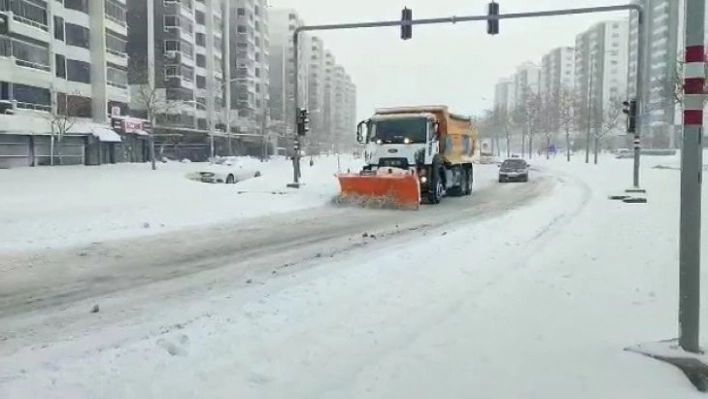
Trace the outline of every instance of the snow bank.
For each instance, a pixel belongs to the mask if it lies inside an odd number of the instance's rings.
[[[152,171],[148,164],[124,164],[89,167],[20,168],[0,171],[0,252],[5,251],[74,245],[104,240],[156,233],[167,230],[255,217],[270,213],[284,212],[318,206],[327,203],[338,191],[338,184],[333,175],[338,169],[337,156],[315,158],[313,167],[308,166],[309,157],[303,161],[303,181],[307,184],[298,190],[287,189],[286,184],[292,181],[292,163],[283,157],[263,163],[253,158],[240,161],[246,168],[261,171],[263,176],[234,185],[205,184],[188,180],[185,175],[200,168],[204,164],[175,162],[159,163],[157,171]],[[342,167],[360,168],[360,161],[347,156],[342,156],[339,161]]]
[[[623,350],[626,346],[676,335],[677,261],[677,174],[644,168],[642,181],[651,196],[648,204],[623,204],[605,198],[631,182],[631,161],[603,159],[599,166],[560,162],[532,161],[536,167],[551,169],[559,185],[548,197],[499,217],[452,229],[432,230],[421,236],[383,245],[364,237],[368,249],[296,274],[260,282],[239,293],[215,293],[213,298],[160,312],[164,327],[147,336],[126,337],[118,342],[102,342],[98,351],[92,338],[74,338],[75,343],[87,342],[85,351],[47,360],[31,348],[1,362],[7,371],[0,380],[0,397],[254,397],[409,398],[413,397],[563,399],[568,398],[655,399],[700,397],[677,369]]]

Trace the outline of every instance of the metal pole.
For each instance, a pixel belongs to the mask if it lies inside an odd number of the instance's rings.
[[[296,28],[293,35],[294,55],[294,73],[295,77],[294,88],[294,101],[295,109],[292,116],[294,119],[294,127],[293,132],[294,136],[293,155],[293,182],[290,186],[295,188],[299,188],[300,168],[300,156],[301,146],[300,137],[297,130],[297,124],[299,112],[299,34],[302,29]]]
[[[590,138],[593,119],[592,115],[593,111],[593,104],[592,91],[593,85],[594,63],[594,57],[590,55],[589,66],[589,74],[588,93],[587,97],[588,105],[587,120],[586,143],[585,159],[585,163],[589,163],[590,142]]]
[[[301,26],[295,29],[295,33],[306,31],[337,30],[365,28],[386,27],[408,25],[424,25],[465,22],[510,19],[521,19],[525,18],[588,14],[635,10],[641,14],[643,13],[643,7],[639,4],[625,4],[621,5],[566,9],[500,14],[495,16],[489,15],[455,16],[435,18],[421,19],[406,21],[397,20],[334,24]]]
[[[638,31],[640,35],[644,33],[643,18],[643,8],[641,4],[631,3],[633,4],[554,10],[513,13],[493,15],[453,16],[448,17],[421,19],[408,21],[397,20],[334,24],[301,26],[295,28],[293,35],[295,62],[295,117],[297,122],[297,114],[299,106],[298,85],[299,78],[298,69],[298,49],[299,33],[307,31],[337,30],[399,26],[405,25],[424,25],[465,22],[543,17],[600,13],[633,10],[637,11],[639,18]],[[293,173],[294,177],[292,187],[299,187],[300,157],[299,151],[295,151],[293,158]],[[641,88],[643,53],[643,44],[640,40],[638,48],[639,63],[637,76],[638,82],[637,89]],[[635,150],[635,179],[638,186],[638,152]],[[296,131],[294,141],[294,147],[300,148],[300,139]]]
[[[705,97],[705,65],[704,24],[705,0],[686,0],[684,92],[683,105],[683,142],[681,168],[679,252],[680,275],[679,280],[679,344],[685,351],[699,353],[700,297],[700,257],[702,161],[703,109]]]
[[[648,38],[646,38],[646,23],[643,12],[637,8],[638,18],[637,65],[636,82],[635,84],[637,95],[635,100],[638,114],[634,136],[633,184],[634,189],[639,189],[640,167],[640,137],[644,120],[644,111],[645,102],[643,96],[644,77],[646,72],[645,68],[648,63],[645,63],[645,48],[648,44]]]
[[[233,151],[231,125],[231,88],[232,84],[231,71],[231,54],[230,50],[231,42],[230,28],[231,18],[231,2],[226,2],[224,5],[224,12],[225,16],[224,23],[224,34],[225,38],[224,43],[224,59],[226,60],[224,70],[224,77],[225,83],[221,89],[224,90],[225,114],[226,120],[225,125],[227,136],[228,155],[233,156]]]

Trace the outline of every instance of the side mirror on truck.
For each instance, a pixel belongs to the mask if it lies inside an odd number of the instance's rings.
[[[434,128],[434,134],[435,139],[439,141],[440,137],[440,126],[439,122],[435,121],[433,126]]]
[[[357,125],[357,129],[356,133],[357,141],[358,143],[363,144],[365,141],[365,135],[364,128],[365,124],[368,128],[369,120],[365,120],[360,122]]]

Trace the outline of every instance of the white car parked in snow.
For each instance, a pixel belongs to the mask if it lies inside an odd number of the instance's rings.
[[[233,184],[251,178],[260,176],[260,172],[254,166],[245,165],[236,157],[221,157],[213,160],[209,163],[205,165],[201,165],[196,171],[188,173],[186,177],[192,180],[210,183],[218,183]]]

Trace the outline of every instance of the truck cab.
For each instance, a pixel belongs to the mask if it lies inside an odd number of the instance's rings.
[[[423,165],[430,165],[439,148],[439,125],[434,114],[430,113],[422,113],[418,114],[395,114],[375,115],[371,119],[360,122],[357,128],[357,140],[365,145],[364,158],[366,165],[365,170],[373,170],[384,167],[393,167],[403,169],[418,169]]]

